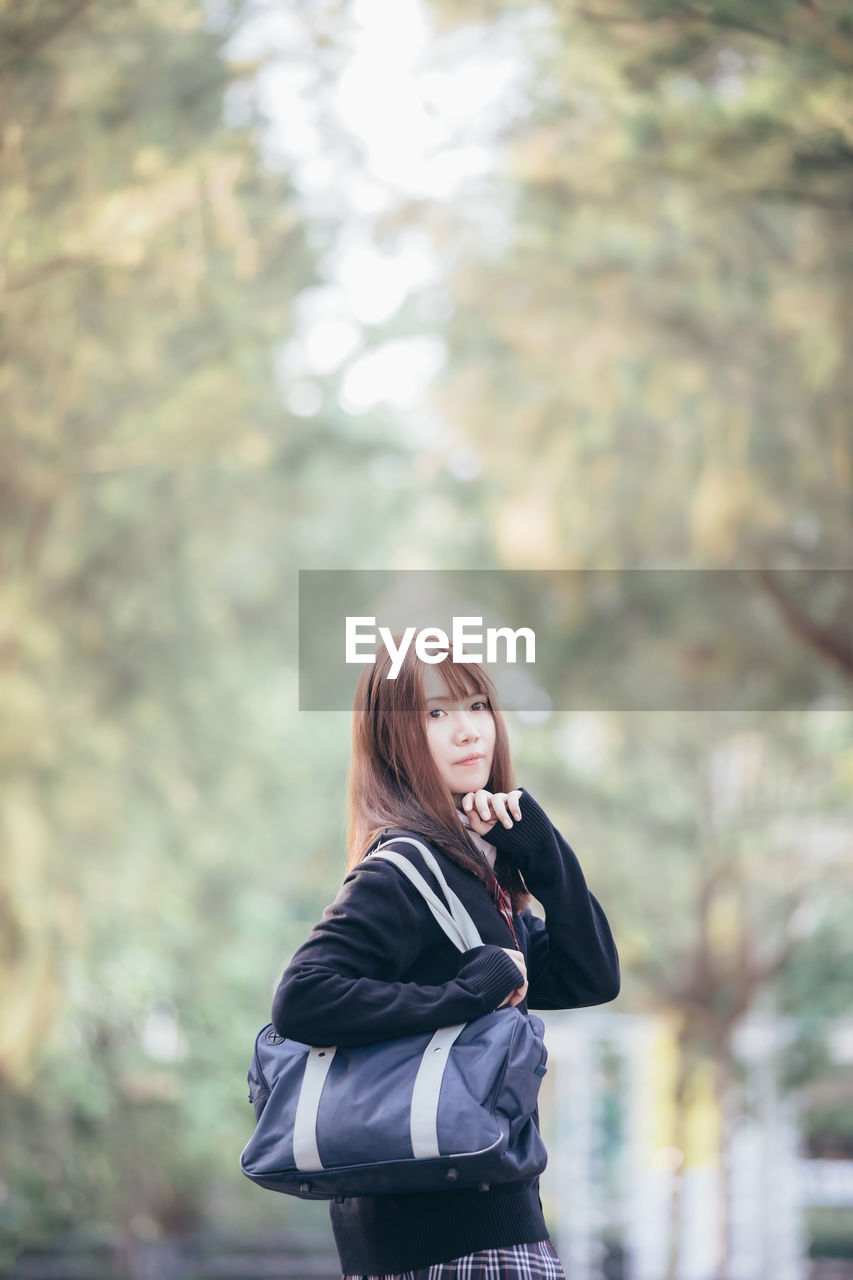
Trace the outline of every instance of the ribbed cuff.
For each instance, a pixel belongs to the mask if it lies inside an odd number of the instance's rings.
[[[521,788],[520,808],[522,817],[519,821],[513,820],[513,826],[507,830],[499,819],[483,837],[507,855],[519,868],[523,875],[527,861],[550,835],[552,830],[552,824],[542,808],[525,788]]]
[[[499,1006],[502,1000],[523,984],[521,972],[515,961],[499,945],[485,944],[465,952],[461,957],[462,965],[457,974],[457,980],[472,986],[483,998],[485,1011],[490,1012]]]

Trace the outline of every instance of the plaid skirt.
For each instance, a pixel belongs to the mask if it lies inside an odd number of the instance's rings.
[[[451,1261],[401,1273],[397,1276],[343,1276],[341,1280],[565,1280],[565,1274],[550,1240],[475,1252]]]

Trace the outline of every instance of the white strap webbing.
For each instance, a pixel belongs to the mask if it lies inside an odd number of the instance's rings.
[[[437,922],[461,952],[482,945],[482,940],[476,926],[462,902],[448,884],[432,851],[421,842],[411,837],[393,837],[386,845],[378,847],[370,856],[379,856],[397,865],[422,895]],[[438,882],[445,896],[448,906],[443,903],[429,886],[410,860],[388,847],[401,842],[417,847]]]
[[[321,1095],[336,1050],[336,1046],[310,1047],[305,1067],[294,1119],[293,1142],[294,1163],[301,1172],[318,1171],[324,1169],[317,1145],[316,1125]]]
[[[469,942],[470,932],[466,932],[466,926],[456,918],[448,908],[432,890],[408,858],[392,850],[383,850],[377,856],[396,865],[417,889],[424,899],[437,923],[455,946],[462,952],[467,951],[470,947],[479,945],[479,934],[475,932],[477,941]]]
[[[413,1086],[410,1119],[410,1135],[414,1158],[434,1158],[440,1155],[437,1127],[437,1114],[440,1091],[452,1044],[468,1024],[463,1023],[437,1030],[424,1051]]]

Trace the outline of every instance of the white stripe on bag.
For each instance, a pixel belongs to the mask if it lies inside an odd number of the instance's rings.
[[[414,1158],[430,1158],[440,1156],[437,1129],[437,1118],[440,1090],[451,1047],[467,1024],[460,1024],[439,1029],[433,1035],[423,1054],[414,1083],[411,1103],[410,1132]]]
[[[317,1120],[322,1090],[336,1051],[336,1046],[310,1048],[306,1063],[294,1120],[293,1141],[294,1162],[298,1170],[306,1172],[323,1170],[323,1166],[317,1144]]]

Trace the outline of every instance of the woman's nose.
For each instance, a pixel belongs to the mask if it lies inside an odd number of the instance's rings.
[[[460,723],[457,730],[457,738],[461,741],[466,741],[472,738],[477,740],[479,733],[473,720],[463,713]]]

